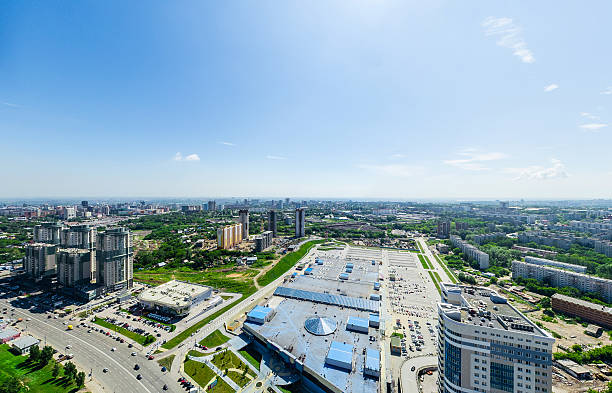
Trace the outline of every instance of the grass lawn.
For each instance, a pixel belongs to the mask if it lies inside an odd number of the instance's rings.
[[[205,346],[209,348],[213,348],[218,346],[227,342],[230,338],[222,334],[219,330],[216,330],[209,335],[199,342],[199,344]]]
[[[424,269],[429,269],[429,267],[426,262],[424,256],[422,254],[418,254],[418,257]]]
[[[161,367],[165,367],[169,370],[171,370],[172,363],[176,355],[175,356],[174,354],[162,359],[161,359],[157,361],[158,363]]]
[[[442,267],[445,272],[451,281],[451,282],[455,283],[459,282],[458,281],[454,274],[448,268],[446,264],[438,255],[434,254],[434,256],[439,263]]]
[[[417,245],[421,253],[422,253],[424,252],[421,246],[420,242],[419,242],[415,240],[415,242]]]
[[[231,380],[235,382],[238,386],[243,387],[249,383],[252,380],[245,375],[243,375],[243,372],[229,371],[227,375]]]
[[[137,342],[143,346],[145,341],[146,336],[141,335],[121,327],[112,324],[102,319],[95,317],[93,320],[93,322],[110,330],[118,333]],[[153,337],[153,342],[155,341],[155,337]]]
[[[288,271],[292,267],[315,245],[325,242],[325,240],[313,240],[305,243],[296,251],[286,255],[280,259],[278,263],[264,274],[257,279],[258,284],[263,287],[274,281]]]
[[[216,375],[209,367],[202,363],[191,360],[187,360],[184,364],[184,369],[187,374],[199,385],[205,390],[209,383]],[[234,393],[234,390],[225,382],[220,378],[218,378],[218,382],[216,386],[208,391],[212,392],[221,393]]]
[[[226,369],[233,369],[231,368],[243,370],[246,366],[238,357],[236,354],[228,350],[224,350],[214,355],[212,359],[212,363],[220,369],[224,371]],[[249,368],[248,373],[253,376],[256,374]]]
[[[244,350],[240,350],[239,353],[250,363],[258,370],[260,369],[260,365],[262,357],[258,352],[247,346]]]
[[[429,274],[438,292],[441,294],[441,290],[438,282],[434,276],[433,272],[432,271],[428,271]]]
[[[205,353],[198,351],[194,350],[190,350],[188,353],[188,355],[196,357],[201,357],[206,355]]]
[[[223,300],[227,300],[232,298],[232,296],[227,295],[223,295],[221,296]]]
[[[17,356],[10,352],[8,345],[4,344],[0,346],[0,384],[14,376],[17,377],[26,384],[30,393],[46,393],[75,392],[79,390],[72,382],[69,382],[62,377],[54,378],[52,375],[54,361],[49,362],[47,365],[41,368],[39,365],[30,363],[26,356]],[[64,375],[61,371],[59,375]]]

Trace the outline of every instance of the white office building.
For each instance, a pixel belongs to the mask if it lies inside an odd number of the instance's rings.
[[[438,304],[438,349],[439,393],[509,392],[518,393],[552,393],[552,347],[555,340],[545,331],[539,328],[495,291],[481,287],[471,287],[448,283],[441,283],[442,302]]]

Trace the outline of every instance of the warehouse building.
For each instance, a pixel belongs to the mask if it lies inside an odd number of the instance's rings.
[[[193,307],[204,301],[209,300],[214,303],[218,303],[216,298],[211,299],[213,292],[213,288],[204,285],[175,280],[173,280],[157,286],[147,289],[138,295],[139,304],[145,309],[169,315],[180,316],[184,316],[188,314]]]

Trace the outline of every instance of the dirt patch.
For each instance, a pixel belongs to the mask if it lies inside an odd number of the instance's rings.
[[[228,278],[238,278],[243,276],[243,274],[239,273],[233,273],[226,276]]]

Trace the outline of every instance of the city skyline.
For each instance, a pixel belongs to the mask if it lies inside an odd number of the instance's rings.
[[[381,199],[574,199],[609,198],[612,190],[607,147],[611,144],[612,57],[603,50],[611,32],[606,19],[612,5],[599,1],[586,8],[578,4],[526,3],[499,5],[482,2],[472,9],[445,1],[423,4],[361,1],[303,5],[296,2],[212,5],[190,2],[171,6],[157,1],[143,6],[118,2],[65,4],[14,3],[3,6],[3,51],[0,100],[0,133],[4,147],[0,164],[9,169],[0,174],[0,198],[90,196],[202,197],[277,195],[304,198]]]

